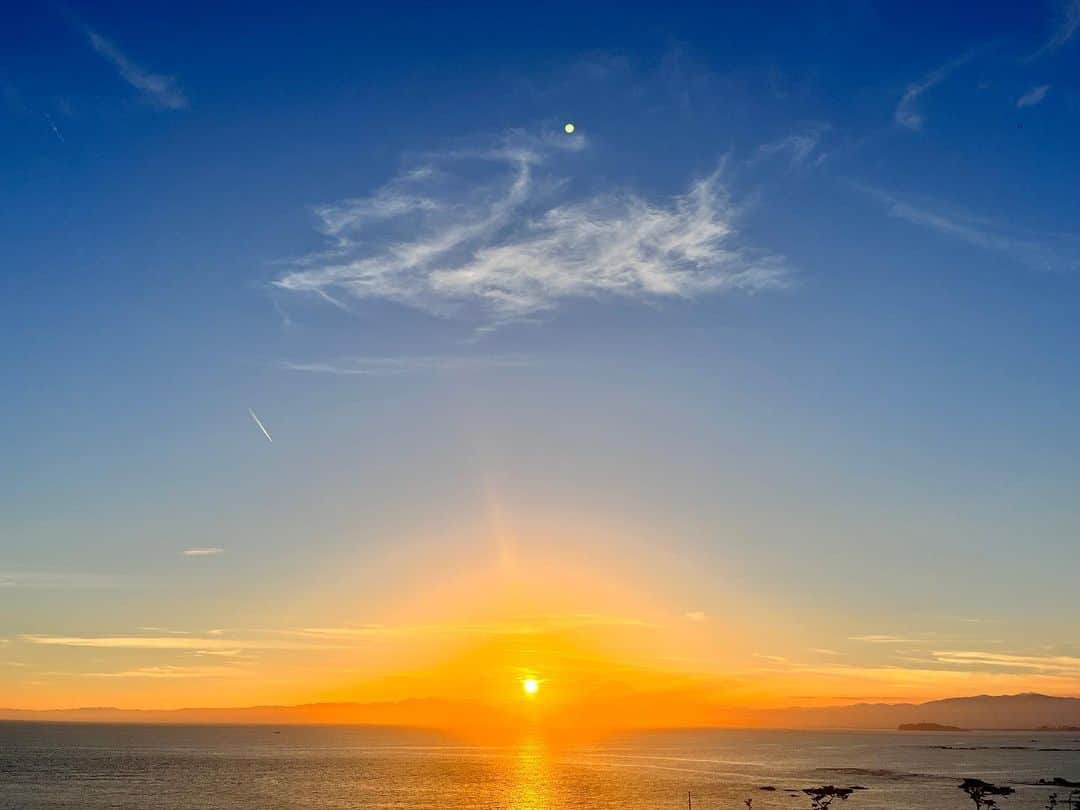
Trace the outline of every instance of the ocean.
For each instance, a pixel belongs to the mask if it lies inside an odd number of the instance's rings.
[[[0,723],[0,807],[27,810],[50,808],[270,809],[275,808],[404,808],[514,810],[628,808],[686,808],[688,792],[695,810],[726,808],[745,810],[744,800],[752,797],[754,810],[810,807],[800,789],[825,784],[865,787],[833,809],[959,810],[973,805],[956,787],[964,776],[1015,786],[1016,794],[1001,801],[1002,810],[1043,808],[1050,789],[1033,786],[1040,778],[1080,778],[1080,734],[1063,732],[953,733],[739,730],[666,731],[625,735],[587,746],[553,747],[536,740],[498,747],[466,746],[427,732],[389,728],[292,726],[166,726]]]

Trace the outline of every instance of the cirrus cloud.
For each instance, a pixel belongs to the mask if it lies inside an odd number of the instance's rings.
[[[906,88],[894,111],[894,119],[900,125],[911,130],[918,131],[923,128],[925,121],[925,116],[919,108],[919,101],[923,95],[944,81],[959,67],[973,59],[974,52],[968,52],[944,64],[933,70],[917,81],[910,83]]]
[[[83,24],[82,29],[91,47],[112,65],[123,79],[140,93],[142,97],[154,106],[162,109],[179,110],[189,107],[189,101],[174,77],[152,72],[134,62],[111,41]]]
[[[558,169],[561,161],[586,149],[583,137],[539,138],[511,132],[497,147],[429,155],[426,163],[399,175],[370,196],[317,207],[315,212],[327,249],[301,258],[273,283],[285,291],[314,294],[343,307],[345,299],[384,299],[446,317],[463,317],[498,323],[535,315],[575,299],[636,299],[691,298],[708,293],[736,290],[754,291],[785,286],[790,272],[781,257],[745,247],[738,228],[740,211],[723,184],[720,170],[692,183],[682,194],[657,202],[618,188],[582,196]]]
[[[1020,109],[1037,105],[1045,99],[1050,89],[1050,85],[1047,84],[1034,87],[1020,97],[1016,103],[1016,107]]]

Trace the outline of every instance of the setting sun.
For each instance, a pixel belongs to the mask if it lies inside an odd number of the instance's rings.
[[[524,679],[522,686],[525,693],[529,695],[536,695],[539,689],[539,681],[533,678]]]

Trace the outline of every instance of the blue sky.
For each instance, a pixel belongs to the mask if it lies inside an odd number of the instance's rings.
[[[745,655],[791,654],[791,636],[849,655],[853,666],[889,666],[915,655],[927,669],[1027,675],[1000,655],[1074,657],[1076,536],[1078,287],[1080,3],[1008,4],[833,3],[633,6],[421,7],[318,4],[306,10],[211,5],[153,9],[129,2],[8,9],[0,53],[0,352],[6,383],[0,405],[0,639],[28,703],[48,703],[56,668],[27,637],[135,633],[138,627],[182,625],[184,633],[264,624],[372,622],[435,578],[490,562],[492,502],[513,526],[602,527],[532,538],[530,550],[612,571],[639,583],[674,615],[739,611],[784,624]],[[995,656],[959,664],[925,647],[852,641],[926,632]],[[1080,681],[1080,662],[1036,665],[1059,692]],[[251,407],[275,439],[268,443],[248,415]],[[68,660],[73,673],[110,665]]]

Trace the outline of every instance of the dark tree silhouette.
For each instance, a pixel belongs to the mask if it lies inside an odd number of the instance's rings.
[[[849,796],[854,792],[854,788],[843,788],[830,785],[827,785],[815,788],[803,789],[803,792],[811,798],[811,810],[828,810],[834,800],[839,798],[842,801],[846,801]]]
[[[966,778],[958,788],[968,795],[977,810],[987,809],[992,810],[998,807],[997,798],[1011,795],[1016,791],[1012,788],[1007,786],[998,786],[980,779]]]

